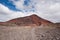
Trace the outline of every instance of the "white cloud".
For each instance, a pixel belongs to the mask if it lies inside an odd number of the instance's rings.
[[[9,9],[3,5],[1,3],[0,6],[0,13],[1,15],[4,11],[4,14],[9,12]]]
[[[17,0],[19,1],[12,0],[8,0],[13,2],[13,5],[17,6],[15,7],[20,10],[21,8],[21,10],[25,7],[23,6],[24,0]]]
[[[20,0],[14,1],[16,0],[9,0],[13,2],[13,6],[14,4],[16,8],[20,10],[25,11],[23,12],[16,11],[18,12],[14,11],[11,10],[5,6],[1,4],[0,5],[0,14],[5,13],[4,14],[6,13],[7,14],[10,15],[7,17],[13,18],[26,16],[27,15],[36,14],[45,19],[49,20],[53,22],[60,22],[60,0],[29,0],[31,1],[28,6],[22,5],[24,4],[24,0]],[[35,10],[35,12],[29,11],[31,10],[35,9],[34,10]],[[26,10],[29,12],[25,12]],[[33,6],[34,8],[31,7]],[[2,9],[2,10],[1,11],[1,9]],[[5,11],[5,9],[6,9],[6,10]],[[1,12],[2,12],[3,13],[1,13]],[[5,17],[4,16],[4,18],[5,18]]]
[[[0,18],[1,16],[0,21],[6,21],[14,18],[26,16],[22,13],[24,12],[19,12],[10,10],[9,8],[1,4],[0,5]]]
[[[33,6],[35,6],[35,10],[36,8],[37,10],[36,9],[37,13],[41,14],[39,16],[43,17],[45,19],[49,20],[53,22],[60,22],[60,1],[59,0],[36,0],[36,5]],[[41,2],[43,1],[43,3]]]
[[[8,1],[12,1],[13,5],[15,5],[17,9],[24,11],[28,10],[27,11],[29,10],[30,11],[33,9],[32,6],[33,5],[30,1],[29,6],[24,5],[24,1],[26,0],[16,0],[18,1],[14,0],[10,0]]]

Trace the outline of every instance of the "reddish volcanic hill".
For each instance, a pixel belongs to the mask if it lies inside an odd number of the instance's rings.
[[[9,21],[5,22],[0,22],[0,25],[12,25],[10,24],[21,26],[30,26],[35,25],[40,26],[41,24],[45,24],[44,25],[52,23],[52,22],[49,21],[41,18],[38,16],[34,14],[33,15],[24,17],[13,19]]]

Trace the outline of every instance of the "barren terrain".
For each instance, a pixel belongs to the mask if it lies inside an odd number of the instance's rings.
[[[56,28],[48,27],[42,28],[44,27],[32,27],[34,28],[30,27],[15,27],[17,26],[12,27],[4,26],[0,26],[0,40],[60,40],[60,28]]]
[[[0,22],[0,40],[60,40],[60,23],[53,23],[47,20],[43,19],[40,17],[34,14],[34,15],[29,16],[20,18],[13,19],[6,22]]]

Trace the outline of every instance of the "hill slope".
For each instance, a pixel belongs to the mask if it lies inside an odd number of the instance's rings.
[[[38,16],[34,14],[29,16],[19,18],[13,19],[6,22],[0,22],[0,25],[12,25],[25,26],[40,26],[42,24],[46,25],[51,23],[53,23],[49,21],[41,18]]]

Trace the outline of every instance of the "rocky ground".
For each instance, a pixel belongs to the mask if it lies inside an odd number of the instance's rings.
[[[60,28],[51,28],[53,27],[49,28],[44,28],[40,27],[42,28],[38,27],[33,28],[35,27],[31,28],[32,27],[12,27],[0,26],[0,40],[60,40]]]
[[[42,28],[38,28],[35,30],[36,40],[60,40],[60,28],[44,28],[40,29]]]

